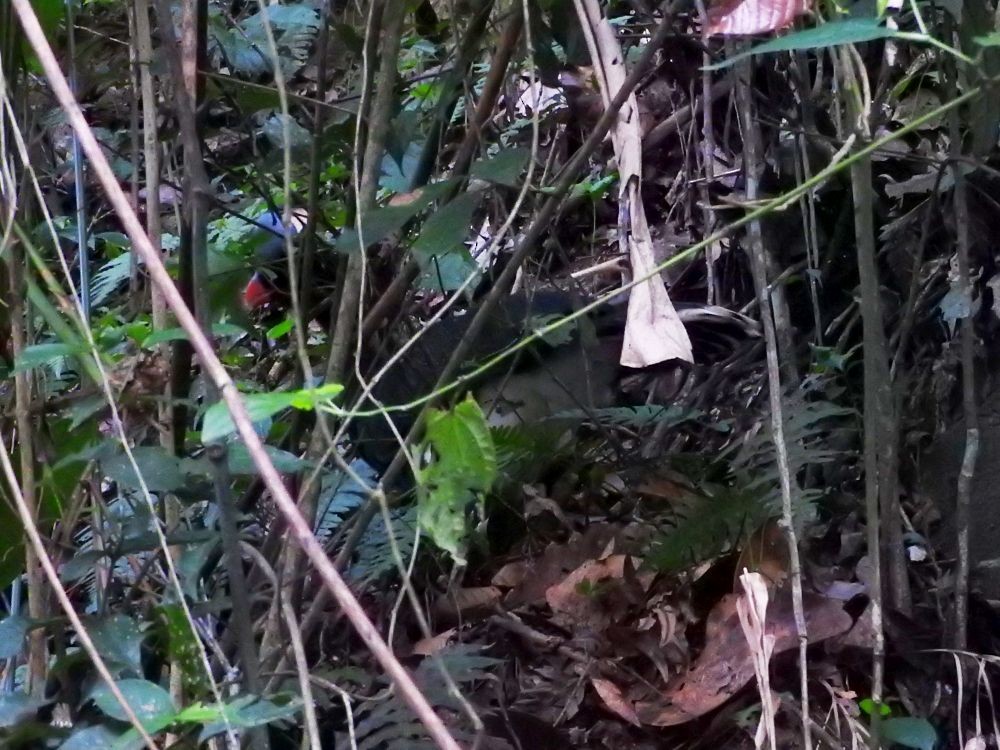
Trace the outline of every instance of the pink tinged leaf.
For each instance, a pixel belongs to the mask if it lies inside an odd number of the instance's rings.
[[[706,31],[707,35],[750,35],[774,32],[788,27],[799,16],[810,11],[810,0],[724,0],[709,9],[708,13],[709,21]]]

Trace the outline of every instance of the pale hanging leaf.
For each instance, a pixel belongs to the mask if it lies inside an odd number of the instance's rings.
[[[625,367],[643,367],[676,359],[693,363],[692,347],[685,328],[671,302],[660,275],[655,273],[656,259],[643,205],[641,190],[642,160],[642,136],[637,99],[632,94],[621,109],[611,135],[620,177],[618,237],[622,252],[628,254],[634,277],[647,279],[633,288],[630,294],[621,363]],[[603,100],[606,106],[622,87],[626,79],[625,58],[613,27],[602,15],[598,0],[587,0],[577,5],[581,24],[592,31],[587,37],[596,78],[599,83]]]

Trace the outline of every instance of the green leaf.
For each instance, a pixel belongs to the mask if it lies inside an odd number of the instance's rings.
[[[992,32],[988,34],[974,37],[973,41],[980,46],[987,47],[993,47],[1000,46],[1000,32]]]
[[[59,746],[59,750],[115,750],[118,736],[109,729],[103,726],[91,726],[74,732],[64,743]]]
[[[177,340],[184,340],[188,339],[188,335],[184,328],[176,328],[164,329],[152,332],[143,340],[142,344],[143,348],[150,348],[156,345]],[[246,330],[242,327],[231,324],[221,323],[212,325],[212,335],[216,337],[237,336],[246,334]]]
[[[463,193],[440,208],[431,215],[424,224],[419,236],[411,248],[418,258],[425,261],[432,256],[451,252],[463,248],[465,241],[469,234],[473,215],[481,199],[481,195],[474,193]]]
[[[859,703],[859,708],[865,713],[871,716],[875,708],[875,702],[870,698],[863,698]],[[886,703],[879,703],[879,714],[884,717],[891,715],[891,709]]]
[[[934,750],[938,738],[935,728],[927,719],[915,717],[898,717],[885,720],[881,723],[881,730],[882,738],[908,748],[913,748],[917,750]]]
[[[145,636],[138,622],[125,615],[120,614],[88,621],[88,630],[100,654],[115,666],[127,668],[136,674],[142,674],[141,649]]]
[[[362,234],[366,248],[377,243],[389,235],[403,228],[408,221],[431,205],[431,203],[445,194],[452,184],[450,180],[428,185],[405,197],[396,195],[397,205],[389,205],[368,211],[362,217]],[[339,251],[346,253],[359,252],[361,248],[357,228],[353,225],[343,230],[334,247]]]
[[[143,722],[158,720],[176,713],[176,709],[168,692],[156,683],[141,679],[124,679],[116,681],[116,684],[134,713]],[[106,685],[101,683],[91,692],[91,698],[102,712],[117,720],[127,723],[128,719],[122,707]]]
[[[282,450],[270,445],[264,445],[265,451],[278,471],[282,473],[294,473],[311,468],[315,466],[313,462],[303,459],[288,451]],[[235,475],[256,475],[258,471],[250,456],[246,446],[240,443],[229,447],[229,469]]]
[[[425,223],[419,236],[412,246],[412,250],[422,269],[421,288],[448,292],[457,289],[473,274],[480,270],[465,247],[465,242],[470,232],[470,225],[481,198],[479,194],[463,193],[432,214]]]
[[[245,729],[251,728],[294,716],[301,708],[301,701],[290,696],[286,696],[286,702],[280,703],[272,700],[260,699],[251,695],[245,695],[237,698],[224,706],[221,711],[216,710],[215,715],[220,718],[208,724],[206,720],[213,707],[195,706],[185,711],[182,717],[187,718],[189,710],[198,722],[206,724],[199,736],[200,743],[225,730],[227,721],[230,726]]]
[[[182,607],[178,604],[165,604],[158,608],[159,620],[167,632],[168,648],[171,664],[179,666],[181,670],[181,678],[185,689],[192,695],[208,688],[207,682],[203,669],[196,635],[193,631]]]
[[[256,423],[269,418],[288,408],[294,408],[308,411],[323,403],[330,401],[342,391],[343,387],[337,384],[328,384],[315,389],[304,389],[296,391],[246,394],[241,397],[252,421]],[[207,410],[204,419],[201,438],[203,443],[215,442],[235,432],[236,428],[225,402],[219,401]]]
[[[14,726],[33,717],[39,708],[47,703],[23,693],[10,693],[0,696],[0,729]]]
[[[510,187],[518,187],[520,183],[520,177],[527,165],[531,154],[530,149],[522,147],[501,150],[495,157],[488,159],[479,159],[470,166],[470,175],[474,177]]]
[[[882,25],[878,18],[850,18],[845,20],[833,21],[813,28],[793,32],[766,42],[719,62],[705,67],[704,70],[718,70],[729,66],[740,60],[753,55],[804,49],[809,49],[859,43],[898,36],[899,32]]]
[[[270,328],[266,333],[268,339],[276,340],[288,334],[292,329],[294,325],[294,321],[290,316],[279,323]]]
[[[0,659],[10,659],[21,653],[23,646],[23,642],[29,628],[30,622],[27,618],[19,615],[13,615],[0,621]]]
[[[56,342],[51,342],[28,346],[22,352],[20,356],[16,359],[12,374],[55,364],[60,359],[85,353],[88,349],[85,347]]]
[[[135,463],[148,489],[153,492],[167,492],[179,490],[187,485],[188,479],[182,470],[180,459],[160,446],[141,446],[131,450]],[[125,487],[132,489],[140,489],[141,485],[131,462],[126,454],[123,452],[102,461],[102,467],[106,475]]]
[[[432,447],[434,457],[431,462],[420,474],[419,479],[423,490],[418,501],[418,518],[420,526],[427,531],[437,546],[450,553],[457,562],[464,562],[461,549],[467,534],[466,508],[471,502],[481,499],[481,495],[492,485],[497,473],[497,460],[495,447],[484,415],[478,404],[470,396],[450,411],[431,410],[428,416],[425,443]]]

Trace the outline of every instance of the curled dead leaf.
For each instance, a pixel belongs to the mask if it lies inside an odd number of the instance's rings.
[[[608,680],[596,677],[591,677],[591,683],[604,704],[612,712],[632,725],[639,727],[641,724],[632,704],[623,694],[616,684]]]

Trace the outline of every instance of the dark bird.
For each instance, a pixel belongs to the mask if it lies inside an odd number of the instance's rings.
[[[472,391],[493,425],[530,423],[567,412],[583,413],[623,403],[623,379],[637,372],[619,366],[627,310],[624,294],[620,302],[604,305],[463,384],[463,390]],[[411,403],[431,393],[458,342],[463,339],[478,309],[478,303],[449,313],[432,324],[394,327],[387,334],[380,353],[367,349],[361,366],[366,379],[373,377],[392,359],[371,390],[371,398],[359,406],[361,411],[372,411],[376,406],[395,407]],[[494,311],[472,348],[462,375],[544,326],[579,309],[583,303],[577,294],[554,289],[509,295]],[[729,355],[743,340],[760,335],[756,321],[721,307],[679,302],[674,304],[692,339],[696,362],[718,361]],[[287,303],[284,236],[275,235],[261,245],[257,256],[267,270],[258,270],[243,292],[243,303],[250,309]],[[354,418],[349,431],[361,457],[378,470],[383,470],[395,454],[399,443],[385,415]],[[419,406],[408,410],[391,412],[392,423],[402,436],[407,435]],[[652,369],[652,375],[675,374],[681,366],[675,363]],[[400,355],[392,358],[420,328],[425,328],[415,342]],[[661,403],[667,398],[654,392],[651,400]]]

